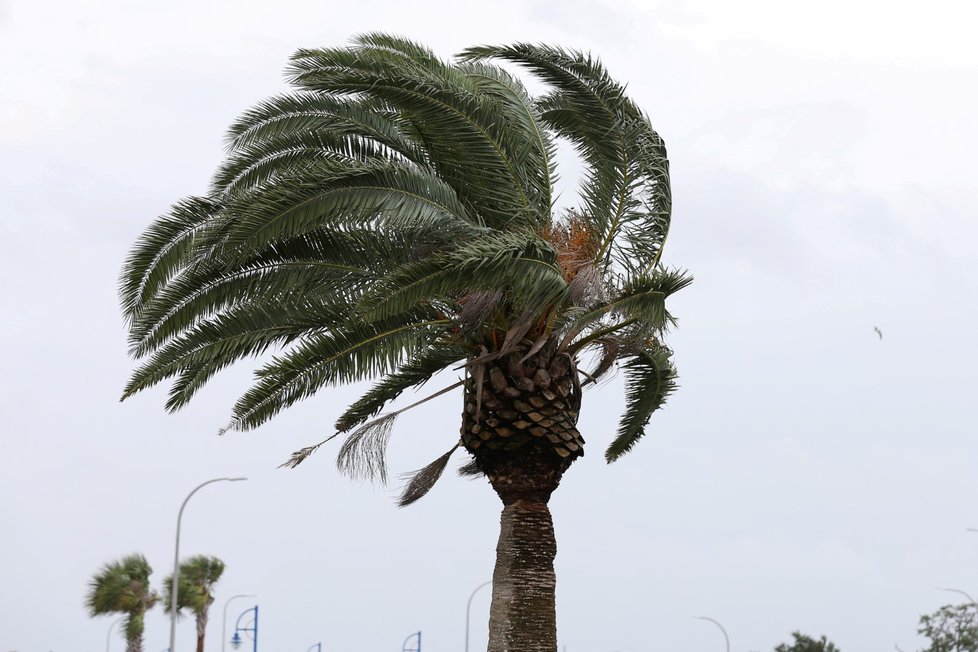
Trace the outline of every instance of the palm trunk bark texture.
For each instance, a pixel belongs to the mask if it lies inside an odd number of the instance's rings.
[[[197,643],[196,652],[204,652],[204,641],[207,623],[208,621],[208,615],[206,611],[196,614],[196,623]]]

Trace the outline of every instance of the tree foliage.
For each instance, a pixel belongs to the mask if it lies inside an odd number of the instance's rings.
[[[818,640],[797,631],[791,634],[793,640],[789,643],[782,643],[775,647],[775,652],[839,652],[838,647],[827,639],[823,634]]]
[[[978,626],[976,626],[976,610],[974,605],[970,604],[948,605],[942,607],[934,613],[921,616],[919,623],[918,633],[929,639],[930,643],[922,652],[978,652]]]
[[[210,606],[214,601],[214,586],[221,577],[225,568],[223,562],[216,557],[199,555],[186,559],[180,563],[176,605],[178,613],[185,609],[195,615],[198,652],[203,652],[204,639]],[[167,613],[171,612],[173,584],[172,574],[164,579],[164,608]]]
[[[127,642],[127,652],[136,652],[142,649],[142,640],[145,612],[154,606],[160,596],[150,588],[149,578],[153,569],[142,555],[134,554],[106,564],[91,580],[86,597],[86,605],[91,616],[119,613],[126,617],[125,633]]]

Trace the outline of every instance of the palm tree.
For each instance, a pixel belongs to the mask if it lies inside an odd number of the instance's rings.
[[[86,605],[92,617],[112,613],[122,613],[126,619],[125,633],[127,643],[126,652],[142,652],[143,648],[142,638],[144,629],[144,616],[146,611],[154,606],[159,596],[150,588],[149,579],[152,569],[145,558],[137,553],[107,564],[91,579],[86,600]]]
[[[463,377],[415,404],[460,387],[464,404],[459,438],[452,434],[449,451],[411,477],[399,501],[404,506],[423,496],[441,475],[453,452],[462,447],[471,457],[460,473],[486,476],[503,503],[491,612],[489,650],[556,650],[554,557],[556,549],[548,499],[572,462],[583,454],[584,441],[576,427],[583,391],[617,365],[625,369],[625,413],[605,455],[609,463],[629,451],[644,434],[649,418],[675,387],[675,371],[662,335],[673,322],[664,300],[691,281],[683,272],[664,268],[661,261],[671,206],[666,149],[646,117],[595,58],[580,52],[531,44],[469,48],[453,61],[444,61],[422,46],[387,34],[357,37],[349,47],[299,50],[287,70],[295,91],[259,103],[230,127],[227,159],[218,169],[208,194],[183,200],[146,230],[127,258],[120,283],[133,356],[147,359],[135,370],[122,398],[172,377],[167,410],[183,407],[215,373],[239,359],[279,351],[256,370],[256,383],[236,402],[228,429],[252,429],[325,387],[376,378],[375,385],[338,417],[335,434],[346,433],[336,464],[347,475],[387,481],[385,450],[395,418],[410,406],[380,414],[389,403],[448,369]],[[555,141],[571,142],[585,165],[579,207],[555,210]],[[524,66],[548,89],[533,98],[518,79],[489,61],[496,59]],[[326,442],[296,451],[284,466],[296,466]]]
[[[177,598],[177,612],[187,609],[193,613],[196,620],[197,652],[203,652],[206,628],[208,621],[209,609],[214,600],[213,588],[224,572],[224,564],[219,558],[199,555],[183,560],[180,565]],[[164,601],[165,609],[169,614],[172,600],[173,575],[164,579]]]

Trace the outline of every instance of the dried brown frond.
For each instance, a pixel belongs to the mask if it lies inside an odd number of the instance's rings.
[[[340,433],[336,433],[315,445],[302,448],[294,452],[287,461],[278,466],[278,468],[287,468],[294,469],[323,445],[335,438]]]
[[[451,456],[461,444],[457,442],[449,451],[421,469],[401,476],[409,481],[397,502],[400,507],[406,506],[418,500],[428,493],[443,473]]]
[[[592,306],[607,299],[607,295],[602,275],[592,263],[585,263],[578,271],[569,284],[571,302],[576,306]]]
[[[339,451],[336,464],[340,472],[351,477],[386,484],[387,477],[386,451],[393,425],[398,413],[395,412],[378,418],[361,426],[348,436]]]
[[[473,459],[458,468],[457,472],[459,476],[473,478],[484,474]]]
[[[491,313],[498,305],[504,296],[501,290],[472,291],[457,300],[460,306],[458,317],[459,322],[468,327],[473,327],[484,323]]]
[[[570,210],[564,220],[552,222],[540,232],[540,236],[551,244],[557,252],[557,263],[565,279],[569,282],[573,281],[583,267],[594,261],[598,250],[598,244],[596,235],[591,229],[589,221],[578,211]]]

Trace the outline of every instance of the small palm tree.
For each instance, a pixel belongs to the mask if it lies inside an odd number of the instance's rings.
[[[380,414],[394,399],[448,369],[463,377],[427,398],[461,387],[463,407],[459,437],[447,428],[449,451],[410,477],[399,503],[407,505],[427,493],[459,447],[470,455],[462,474],[486,476],[504,504],[490,618],[490,650],[556,650],[554,558],[556,547],[548,502],[563,474],[585,449],[577,425],[583,391],[619,364],[625,375],[625,413],[605,455],[609,463],[627,453],[644,434],[650,416],[675,388],[675,371],[662,335],[673,322],[665,299],[691,282],[688,276],[661,264],[672,209],[665,147],[644,114],[597,60],[584,53],[531,44],[466,49],[455,61],[443,61],[421,45],[389,35],[369,33],[346,47],[298,51],[288,72],[297,90],[258,104],[230,128],[228,158],[216,173],[210,193],[183,201],[149,227],[132,251],[123,269],[121,295],[134,356],[148,358],[133,374],[123,398],[166,379],[174,379],[166,408],[178,410],[217,372],[238,360],[276,349],[281,352],[256,371],[256,382],[235,405],[229,429],[252,429],[323,388],[375,378],[379,382],[337,418],[337,433],[347,433],[336,463],[343,473],[386,481],[384,452],[395,420],[407,407]],[[564,212],[555,210],[555,144],[558,137],[574,145],[585,166],[578,207]],[[490,62],[493,58],[524,66],[549,88],[532,98],[519,80]],[[296,451],[286,465],[297,466],[325,442]]]
[[[214,600],[213,588],[224,572],[224,563],[219,558],[200,555],[192,557],[180,563],[177,598],[177,612],[186,609],[193,613],[196,620],[197,652],[203,652],[206,628],[208,621],[209,609]],[[169,614],[172,601],[173,575],[164,579],[164,608]]]
[[[145,558],[137,553],[105,565],[91,580],[86,600],[86,605],[91,616],[118,613],[126,617],[125,634],[127,643],[126,652],[142,652],[143,648],[144,614],[157,603],[159,596],[150,588],[149,578],[153,570]]]

